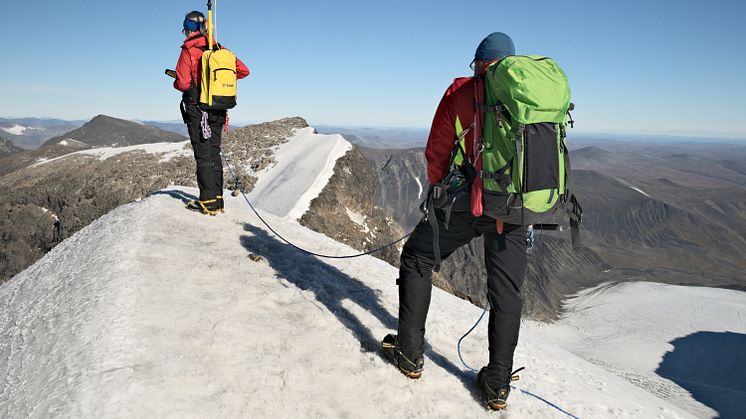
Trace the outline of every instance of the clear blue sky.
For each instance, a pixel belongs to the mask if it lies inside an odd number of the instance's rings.
[[[676,133],[697,131],[735,134],[746,139],[746,1],[467,1],[279,1],[217,0],[218,37],[248,65],[253,74],[239,83],[239,107],[231,112],[232,121],[259,122],[290,116],[302,116],[311,123],[358,126],[429,127],[438,99],[453,78],[469,74],[468,66],[478,42],[491,31],[504,31],[513,38],[518,53],[550,55],[564,68],[570,79],[578,131]],[[2,0],[3,20],[0,117],[34,116],[84,120],[101,113],[128,119],[177,120],[179,96],[162,70],[175,67],[183,37],[180,31],[184,14],[193,9],[206,10],[206,1],[10,1]]]

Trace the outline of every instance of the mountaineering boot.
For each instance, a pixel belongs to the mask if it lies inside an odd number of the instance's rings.
[[[401,347],[395,334],[387,334],[382,341],[381,352],[384,357],[401,371],[406,377],[413,379],[417,379],[421,377],[424,365],[424,360],[421,358],[413,361],[408,358],[401,352]]]
[[[207,200],[192,200],[187,203],[186,208],[192,210],[200,212],[207,215],[216,215],[219,211],[222,212],[222,209],[217,199],[211,199]]]
[[[490,410],[504,410],[507,406],[507,399],[510,392],[510,386],[495,389],[487,383],[486,369],[482,368],[477,376],[477,380],[480,387],[485,393],[485,399],[487,406]]]
[[[218,205],[218,211],[222,213],[226,212],[225,211],[224,206],[224,201],[222,196],[221,195],[217,195],[216,198]]]
[[[507,406],[507,399],[510,393],[510,386],[509,382],[516,381],[520,378],[515,374],[524,369],[519,367],[519,369],[510,374],[506,384],[495,385],[489,381],[487,367],[483,367],[479,372],[477,376],[477,380],[480,387],[485,393],[485,399],[487,406],[490,410],[504,410]]]

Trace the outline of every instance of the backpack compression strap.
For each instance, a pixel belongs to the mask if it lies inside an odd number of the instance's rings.
[[[568,197],[563,204],[570,220],[571,238],[573,248],[578,250],[581,246],[579,227],[582,221],[582,215],[583,211],[576,197],[570,189],[571,181],[571,175],[572,171],[570,166],[569,153],[563,139],[562,146],[564,150],[564,155],[566,179],[566,193]]]

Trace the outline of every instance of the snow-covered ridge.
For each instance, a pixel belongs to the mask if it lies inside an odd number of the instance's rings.
[[[492,417],[483,408],[473,375],[459,364],[455,341],[475,322],[482,310],[435,288],[428,323],[425,377],[417,382],[407,379],[377,355],[378,339],[396,328],[397,301],[396,268],[374,258],[322,260],[299,253],[270,234],[240,198],[226,197],[226,213],[212,218],[184,210],[181,198],[196,194],[196,189],[182,188],[160,192],[141,201],[122,206],[83,229],[0,288],[0,395],[0,417]],[[560,333],[584,336],[570,325],[556,326],[525,321],[514,365],[527,367],[516,386],[537,394],[581,418],[693,417],[686,411],[568,351],[556,336]],[[285,219],[263,211],[262,215],[281,235],[313,251],[342,255],[357,251]],[[539,400],[516,390],[511,394],[506,418],[567,417]],[[487,360],[486,321],[463,342],[463,357],[475,367]],[[607,305],[620,305],[632,313],[649,290],[622,289],[617,299],[612,292]],[[633,324],[639,331],[663,328],[656,318],[638,317]],[[599,311],[597,321],[609,325],[620,323],[619,313]],[[579,296],[582,307],[592,307],[598,293]],[[698,294],[703,288],[679,287],[665,292]],[[693,308],[695,319],[711,312]],[[248,258],[249,253],[264,257],[259,263]],[[687,312],[678,312],[681,323],[689,320]],[[728,317],[721,327],[735,329]]]
[[[193,155],[188,141],[182,141],[180,142],[172,142],[152,143],[120,147],[105,147],[82,150],[60,156],[50,159],[39,159],[31,167],[37,166],[76,155],[84,155],[93,156],[102,161],[121,154],[136,151],[143,151],[149,154],[160,155],[160,162],[168,161],[176,157]],[[64,139],[59,142],[60,145],[67,145],[71,142],[81,142],[71,139]]]
[[[315,134],[312,127],[297,129],[288,141],[278,147],[275,153],[276,164],[257,174],[258,179],[249,197],[258,207],[278,216],[294,220],[299,219],[309,208],[312,200],[320,194],[333,174],[336,161],[343,156],[352,148],[351,144],[338,134],[327,135]]]

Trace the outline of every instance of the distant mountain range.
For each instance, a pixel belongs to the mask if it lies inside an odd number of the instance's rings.
[[[572,251],[566,234],[547,232],[539,235],[525,288],[526,312],[536,318],[556,318],[567,295],[605,281],[646,280],[671,283],[746,289],[746,170],[746,144],[723,142],[669,143],[663,144],[581,137],[570,141],[574,187],[586,212],[583,227],[584,250]],[[75,152],[96,153],[96,148],[153,142],[164,143],[186,141],[185,137],[140,123],[100,115],[79,127],[47,141],[38,151],[22,151],[7,141],[0,143],[0,190],[42,207],[54,207],[55,214],[65,210],[68,221],[54,237],[41,235],[38,242],[51,243],[67,235],[124,198],[131,199],[154,187],[162,187],[161,181],[141,185],[127,174],[126,191],[109,194],[107,187],[98,188],[78,178],[88,176],[106,185],[109,177],[117,178],[124,163],[137,166],[143,174],[159,168],[165,181],[192,185],[193,170],[188,148],[176,163],[160,163],[156,157],[143,159],[130,156],[118,163],[93,163],[83,155],[68,160],[64,176],[45,168],[19,173],[14,178],[1,176]],[[369,145],[359,147],[373,171],[362,171],[359,157],[349,156],[351,171],[376,182],[376,204],[388,211],[407,232],[423,217],[418,208],[428,189],[423,148],[426,131],[407,130],[400,138],[395,130],[354,129],[343,135],[350,142]],[[484,277],[482,241],[477,240],[452,255],[443,266],[442,275],[436,276],[437,285],[478,304],[484,303]],[[273,123],[255,125],[235,130],[239,136],[244,131],[250,140],[239,142],[247,147],[241,154],[252,161],[245,173],[239,173],[248,189],[253,186],[252,173],[271,163],[268,144],[257,146],[264,138],[279,138],[287,132]],[[317,217],[316,228],[336,229],[325,217]],[[329,197],[325,205],[333,213],[338,198]],[[421,142],[418,148],[390,147]],[[345,241],[340,232],[329,232],[332,237]],[[33,211],[30,221],[44,215]],[[19,255],[35,253],[18,248]],[[91,197],[78,202],[80,194]],[[64,178],[63,187],[55,181]],[[387,256],[394,264],[396,257]]]
[[[52,138],[59,137],[79,128],[93,121],[71,120],[65,120],[46,118],[0,118],[0,137],[4,138],[12,142],[15,146],[27,150],[35,150]],[[178,122],[140,121],[134,121],[134,123],[140,123],[147,126],[159,128],[163,130],[173,132],[183,136],[188,136],[185,124]]]
[[[47,140],[36,150],[20,150],[18,146],[13,149],[8,148],[9,152],[4,153],[0,152],[0,176],[28,166],[41,161],[46,161],[67,154],[86,149],[101,147],[121,147],[141,144],[185,141],[187,138],[173,132],[135,122],[124,120],[103,115],[99,115],[77,128]],[[53,124],[49,121],[42,120],[46,124]],[[57,127],[62,125],[51,125]]]
[[[56,119],[23,118],[17,119],[10,119],[0,118],[0,135],[14,143],[17,147],[28,150],[32,150],[36,149],[47,140],[51,138],[68,132],[81,126],[86,121],[67,121]]]
[[[530,255],[529,276],[524,287],[525,311],[535,318],[555,318],[561,311],[563,299],[581,289],[609,281],[654,281],[680,285],[697,285],[746,290],[746,183],[746,143],[715,142],[650,144],[637,141],[613,141],[589,138],[571,140],[571,158],[574,189],[585,211],[581,232],[584,248],[574,252],[569,243],[569,233],[538,232],[536,246]],[[378,150],[365,148],[364,153],[376,169],[378,180],[377,201],[392,214],[409,232],[422,216],[418,208],[427,190],[425,171],[424,148]],[[440,276],[435,277],[436,283],[455,294],[480,304],[485,304],[485,281],[482,241],[478,238],[445,261]]]
[[[326,134],[337,133],[341,134],[349,141],[357,146],[367,148],[378,149],[382,149],[397,148],[395,149],[422,147],[426,144],[429,132],[427,129],[409,128],[376,128],[354,127],[343,127],[323,125],[316,125],[317,132]]]

